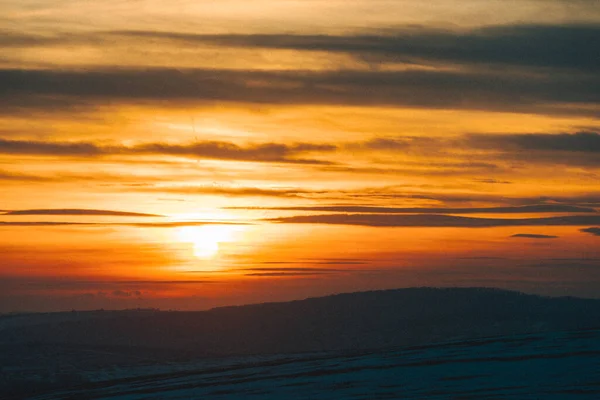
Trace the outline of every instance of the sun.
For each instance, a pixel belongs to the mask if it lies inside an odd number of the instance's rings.
[[[177,233],[177,240],[183,243],[191,243],[193,246],[193,253],[195,257],[202,259],[210,259],[215,257],[219,252],[221,243],[227,242],[231,242],[235,240],[235,232],[240,228],[233,225],[204,225],[202,226],[187,226],[178,228]]]

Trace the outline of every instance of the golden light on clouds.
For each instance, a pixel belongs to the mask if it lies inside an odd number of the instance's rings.
[[[600,9],[593,1],[525,0],[507,7],[505,1],[474,0],[398,1],[203,1],[111,0],[100,2],[5,0],[0,28],[0,281],[12,309],[64,304],[53,300],[77,293],[89,295],[100,308],[111,291],[142,292],[150,305],[171,297],[183,309],[341,291],[416,285],[474,285],[512,287],[538,293],[569,294],[600,287],[600,279],[590,268],[600,257],[594,228],[600,226],[600,106],[598,69]]]

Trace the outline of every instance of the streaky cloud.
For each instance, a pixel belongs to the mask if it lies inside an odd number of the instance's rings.
[[[260,263],[267,265],[276,265],[283,264],[287,265],[294,264],[299,264],[330,265],[361,265],[368,264],[366,261],[349,259],[347,260],[312,260],[308,259],[305,261],[267,261]]]
[[[560,238],[557,236],[551,235],[537,234],[533,234],[522,233],[518,234],[515,234],[510,237],[513,238],[520,238],[539,239],[553,239]]]
[[[298,154],[316,152],[332,152],[336,150],[336,146],[327,144],[299,143],[291,144],[265,143],[250,145],[244,147],[230,142],[208,141],[200,141],[183,144],[155,143],[143,143],[133,146],[115,145],[99,145],[95,143],[83,142],[59,142],[0,139],[0,153],[12,155],[27,155],[81,157],[93,157],[123,155],[164,155],[239,161],[292,163],[297,164],[331,164],[327,161],[311,159],[295,158]]]
[[[572,226],[596,224],[600,224],[600,216],[564,216],[540,218],[523,218],[513,219],[491,218],[478,218],[435,214],[427,215],[420,214],[412,215],[368,214],[328,214],[320,215],[297,216],[265,219],[265,221],[278,223],[352,225],[376,227],[450,227],[477,228],[511,226]]]
[[[188,221],[166,222],[154,222],[126,223],[116,222],[112,223],[94,222],[81,222],[59,221],[0,221],[0,226],[28,227],[59,226],[93,227],[109,227],[114,226],[148,228],[173,228],[191,226],[220,225],[250,225],[250,222],[226,221]]]
[[[162,217],[162,215],[154,214],[130,212],[92,209],[30,209],[28,210],[21,210],[5,211],[2,215],[66,215],[74,216],[76,215],[87,216],[120,216],[143,217]]]
[[[275,71],[251,70],[189,69],[160,68],[107,68],[103,69],[71,70],[0,69],[0,103],[3,113],[22,113],[28,110],[58,110],[62,108],[71,111],[107,103],[131,103],[168,102],[178,105],[208,105],[223,102],[282,105],[321,105],[419,107],[438,109],[463,109],[553,114],[598,115],[600,78],[594,74],[522,74],[464,70],[407,70],[401,71],[344,69],[332,71],[280,70]]]
[[[125,286],[130,287],[138,287],[158,285],[174,285],[213,284],[219,283],[222,281],[210,279],[166,280],[155,280],[147,279],[131,280],[115,279],[113,278],[104,280],[94,279],[76,279],[70,278],[42,277],[38,276],[34,277],[19,275],[21,276],[3,276],[0,283],[0,287],[13,287],[16,285],[20,286],[39,287],[44,288],[50,286],[57,288],[99,288],[121,287]]]
[[[206,186],[197,187],[193,186],[165,187],[157,187],[143,190],[172,192],[178,194],[220,194],[234,196],[238,195],[243,196],[253,194],[276,197],[304,197],[310,199],[316,198],[348,202],[358,201],[362,202],[357,206],[363,206],[365,201],[416,200],[452,205],[461,203],[466,204],[479,203],[492,204],[497,207],[544,206],[562,206],[577,207],[595,212],[595,208],[600,207],[600,191],[591,191],[587,193],[570,195],[547,195],[520,197],[514,197],[501,194],[489,193],[429,191],[400,185],[393,186],[364,187],[352,190],[312,189],[278,189],[247,187]],[[248,207],[244,206],[237,209],[261,209],[261,207]],[[456,209],[455,205],[442,208]],[[465,207],[469,209],[478,207]]]
[[[114,35],[145,39],[152,38],[196,44],[203,44],[244,48],[254,48],[345,53],[370,62],[400,62],[420,64],[474,64],[483,65],[496,64],[515,67],[525,67],[570,69],[583,72],[595,72],[600,70],[600,62],[595,55],[600,53],[600,27],[590,24],[539,25],[533,24],[514,24],[482,27],[468,30],[448,30],[419,27],[406,27],[380,34],[336,35],[264,34],[228,34],[212,35],[174,32],[142,31],[113,31]]]
[[[582,232],[588,233],[596,236],[600,236],[600,227],[591,227],[589,228],[581,229]]]
[[[299,188],[293,189],[264,188],[254,187],[237,187],[215,186],[160,186],[158,187],[141,189],[141,190],[165,193],[183,194],[192,195],[218,195],[232,197],[264,197],[287,198],[304,198],[322,194],[327,194],[327,191],[300,189]]]
[[[594,208],[565,205],[552,205],[529,205],[521,206],[469,208],[426,208],[422,207],[406,208],[386,207],[364,206],[355,206],[351,205],[343,206],[310,206],[288,207],[226,207],[226,209],[247,209],[293,211],[313,211],[355,213],[394,214],[470,214],[489,213],[508,214],[531,213],[597,213]]]
[[[75,222],[57,221],[0,221],[0,226],[30,227],[43,226],[67,226],[71,225],[78,226],[85,226],[102,225],[104,224],[92,223]]]
[[[320,272],[314,271],[316,272],[259,272],[247,273],[243,276],[254,277],[285,277],[312,276],[327,275],[331,273],[325,272]]]
[[[305,267],[307,268],[293,267],[277,268],[261,267],[256,268],[245,268],[240,270],[243,271],[268,272],[345,272],[350,270],[342,269],[318,268],[313,268]]]
[[[28,182],[45,182],[52,181],[55,179],[48,177],[38,176],[11,172],[0,170],[0,181]]]
[[[578,152],[587,153],[600,153],[600,133],[591,131],[582,131],[573,133],[545,134],[497,134],[475,135],[468,135],[467,139],[471,145],[496,148],[509,147],[530,151]]]

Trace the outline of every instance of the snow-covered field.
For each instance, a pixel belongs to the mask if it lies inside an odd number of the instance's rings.
[[[525,399],[600,399],[600,330],[580,330],[576,331],[540,333],[452,342],[384,351],[356,353],[328,353],[264,357],[247,357],[198,362],[173,363],[166,365],[143,365],[107,374],[90,371],[85,378],[87,382],[66,391],[59,391],[30,398],[38,400],[47,399],[218,399],[241,398],[274,399],[383,399],[390,398],[443,399],[498,399],[502,398]]]

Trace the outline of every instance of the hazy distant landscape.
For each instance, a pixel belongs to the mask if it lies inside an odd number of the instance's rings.
[[[3,316],[0,320],[2,391],[15,399],[25,395],[45,395],[39,398],[63,398],[63,391],[73,391],[73,398],[142,398],[151,393],[161,398],[185,398],[207,394],[242,395],[251,387],[262,396],[284,396],[296,384],[312,398],[332,398],[337,390],[349,390],[360,398],[371,398],[368,393],[425,395],[431,379],[441,379],[452,393],[476,392],[535,394],[534,384],[552,384],[554,392],[580,390],[574,371],[561,371],[573,362],[581,381],[596,381],[596,386],[584,390],[600,393],[597,383],[600,361],[600,300],[542,297],[495,289],[453,289],[415,288],[345,294],[290,302],[219,308],[201,312],[165,312],[150,310],[78,312]],[[532,375],[520,390],[506,388],[518,386],[511,368],[520,368]],[[409,365],[420,368],[408,371]],[[558,382],[554,373],[562,376]]]

